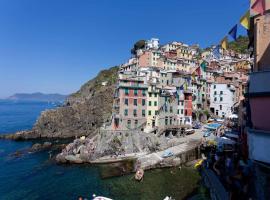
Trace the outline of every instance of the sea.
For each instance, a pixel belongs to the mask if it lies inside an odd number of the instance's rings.
[[[162,200],[167,196],[171,196],[175,199],[187,199],[197,193],[200,188],[200,177],[197,171],[191,168],[178,169],[178,168],[159,169],[147,171],[142,182],[138,182],[133,179],[133,174],[115,177],[105,178],[102,175],[104,167],[99,165],[95,166],[87,164],[77,165],[57,164],[51,156],[51,151],[44,151],[36,153],[29,153],[28,149],[35,143],[40,141],[20,141],[0,140],[0,200],[55,200],[53,199],[62,200],[75,200],[82,196],[85,199],[92,199],[93,195],[109,197],[113,199],[144,200]],[[0,100],[0,134],[15,133],[13,132],[31,129],[42,111],[55,108],[60,105],[49,102],[31,102]],[[22,152],[17,155],[16,152]]]

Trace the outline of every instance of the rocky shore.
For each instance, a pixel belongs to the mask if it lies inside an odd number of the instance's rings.
[[[57,154],[56,160],[61,163],[67,163],[65,162],[76,163],[81,163],[86,162],[90,163],[102,158],[111,158],[115,159],[116,157],[138,153],[145,152],[143,153],[148,153],[167,148],[169,144],[165,137],[158,137],[152,134],[147,134],[143,132],[139,131],[120,131],[114,132],[101,130],[99,134],[94,137],[82,138],[74,140],[74,142],[67,145],[65,149],[58,155]]]
[[[201,141],[199,138],[202,134],[198,130],[196,134],[185,137],[173,136],[165,137],[164,135],[158,136],[153,134],[149,134],[139,131],[105,131],[103,130],[96,136],[92,138],[87,138],[83,137],[79,139],[74,140],[74,142],[69,144],[63,149],[61,153],[56,156],[56,161],[59,163],[74,163],[78,164],[82,163],[101,164],[117,163],[133,161],[132,171],[136,171],[138,168],[149,169],[178,166],[190,161],[197,160],[200,156],[198,148]],[[167,150],[173,154],[168,157],[163,157],[163,156]]]

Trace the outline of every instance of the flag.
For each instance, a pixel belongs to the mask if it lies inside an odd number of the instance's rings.
[[[246,29],[249,30],[250,24],[250,13],[251,12],[247,11],[244,16],[242,16],[240,20],[240,24]]]
[[[203,61],[200,65],[203,71],[206,71],[206,68],[207,66],[205,61]]]
[[[237,36],[237,23],[229,32],[228,34],[235,40],[236,40]]]
[[[262,16],[264,14],[265,10],[265,0],[256,0],[252,6],[251,7],[252,10],[256,12],[261,14]]]
[[[223,38],[221,42],[221,47],[226,50],[228,45],[228,41],[227,36]]]

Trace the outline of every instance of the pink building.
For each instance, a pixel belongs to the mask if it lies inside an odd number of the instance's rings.
[[[257,161],[264,162],[270,164],[270,148],[269,150],[270,142],[270,70],[270,11],[270,2],[266,5],[268,10],[266,11],[265,15],[257,15],[253,18],[254,22],[254,37],[255,61],[253,71],[250,75],[249,84],[249,91],[248,91],[250,110],[250,127],[248,130],[248,138],[249,154],[250,158]]]
[[[130,79],[120,79],[118,89],[118,97],[115,105],[119,108],[118,112],[113,118],[113,129],[124,130],[141,128],[146,122],[146,107],[147,95],[146,97],[148,86],[144,84],[144,80],[138,78],[134,79],[128,78]]]

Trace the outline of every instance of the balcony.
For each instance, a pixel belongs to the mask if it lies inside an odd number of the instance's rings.
[[[270,153],[269,149],[270,143],[270,131],[258,130],[252,129],[248,129],[248,138],[249,154],[250,158],[254,160],[270,164]]]

